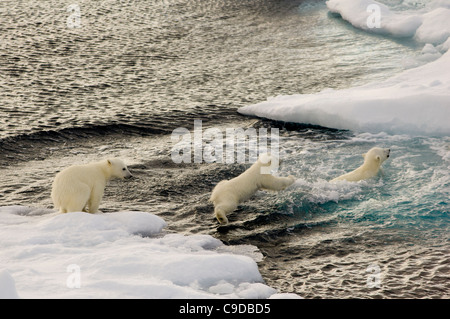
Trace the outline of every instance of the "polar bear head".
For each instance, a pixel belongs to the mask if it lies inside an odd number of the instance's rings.
[[[259,157],[257,162],[256,163],[260,168],[260,173],[263,174],[271,174],[271,171],[274,170],[278,169],[280,162],[277,156],[274,155],[270,153],[261,153]]]
[[[108,168],[110,175],[110,177],[121,178],[131,178],[132,176],[124,162],[122,160],[114,158],[115,159],[110,159],[106,160]]]
[[[375,165],[379,167],[390,155],[390,149],[381,148],[377,147],[373,147],[375,148],[370,149],[367,153],[363,154],[364,160],[364,164]]]

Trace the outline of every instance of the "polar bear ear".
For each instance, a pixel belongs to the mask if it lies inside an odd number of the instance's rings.
[[[112,164],[111,160],[107,159],[107,162],[109,166],[112,166]]]

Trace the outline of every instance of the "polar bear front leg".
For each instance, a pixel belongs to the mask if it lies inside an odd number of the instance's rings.
[[[91,193],[91,195],[88,204],[89,209],[89,213],[98,213],[99,211],[98,209],[104,193],[104,187],[94,187]]]
[[[215,208],[215,215],[217,220],[218,220],[220,224],[227,224],[228,222],[228,218],[226,216],[226,212],[221,208]]]
[[[265,175],[261,182],[261,188],[263,189],[277,191],[283,190],[294,183],[295,182],[295,178],[291,175],[287,177],[278,177],[271,175],[267,174],[269,175]]]
[[[236,202],[233,202],[229,201],[231,202],[218,204],[215,208],[214,212],[217,219],[221,224],[226,224],[228,223],[228,219],[226,216],[227,214],[232,212],[236,209],[238,205]]]

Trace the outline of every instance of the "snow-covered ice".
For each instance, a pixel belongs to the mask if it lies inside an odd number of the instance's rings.
[[[342,17],[357,27],[372,32],[384,33],[394,36],[410,36],[423,43],[424,47],[422,52],[424,61],[429,63],[403,72],[385,81],[339,90],[327,89],[315,94],[302,94],[273,97],[264,102],[243,107],[238,110],[242,114],[290,122],[296,122],[340,129],[348,129],[360,132],[385,132],[399,134],[436,135],[450,135],[450,50],[450,9],[447,2],[435,1],[426,8],[417,12],[393,12],[386,6],[371,0],[328,0],[327,5],[331,11],[340,13]],[[369,13],[366,8],[372,4],[378,5],[381,9],[381,24],[379,29],[366,27]]]
[[[420,15],[414,14],[397,13],[393,12],[385,5],[376,1],[370,0],[328,0],[326,3],[328,8],[331,12],[340,14],[343,18],[357,28],[376,33],[389,34],[399,37],[412,37],[422,22]],[[379,14],[379,25],[377,25],[376,14]]]
[[[165,233],[166,222],[158,216],[144,212],[129,211],[103,214],[74,213],[60,214],[50,210],[19,206],[0,207],[0,289],[0,297],[5,298],[223,298],[260,298],[279,297],[278,291],[264,284],[253,256],[258,256],[256,247],[248,245],[228,247],[210,235],[186,235]]]
[[[357,28],[370,32],[389,35],[396,37],[413,37],[418,41],[435,45],[443,43],[450,35],[450,3],[442,1],[434,1],[429,4],[425,10],[415,10],[393,11],[387,6],[379,2],[372,0],[328,0],[326,3],[328,8],[331,12],[340,14],[343,18]],[[377,14],[379,17],[379,24],[377,24]]]

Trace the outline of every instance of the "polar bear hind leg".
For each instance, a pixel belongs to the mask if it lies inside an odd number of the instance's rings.
[[[79,191],[74,191],[70,193],[70,197],[65,200],[63,200],[60,207],[60,211],[69,212],[79,212],[86,211],[85,208],[88,203],[90,194],[90,190],[88,185],[85,185],[81,186],[80,184]]]

